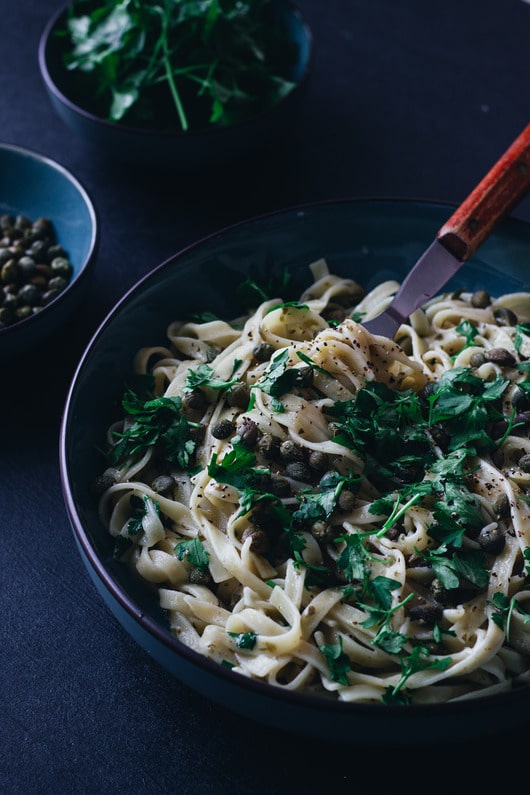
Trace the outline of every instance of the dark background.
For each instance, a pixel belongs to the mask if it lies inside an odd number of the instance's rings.
[[[441,779],[451,788],[458,768],[460,784],[484,785],[492,769],[521,781],[527,743],[524,731],[485,739],[471,738],[467,744],[399,750],[359,747],[337,736],[324,743],[267,729],[213,704],[171,678],[121,629],[95,592],[77,552],[64,509],[58,471],[58,428],[66,391],[76,363],[97,324],[120,296],[144,274],[186,245],[233,222],[301,203],[344,197],[403,197],[460,203],[530,120],[530,5],[522,0],[299,0],[299,6],[315,34],[313,70],[297,128],[287,129],[275,146],[239,163],[188,173],[110,163],[70,133],[51,108],[38,71],[38,40],[47,20],[59,5],[53,0],[0,0],[0,140],[36,150],[59,161],[81,179],[96,205],[102,227],[95,277],[86,307],[49,344],[0,371],[0,793],[279,793],[359,790],[387,791],[406,786],[419,790]],[[530,205],[527,199],[512,214],[530,221]]]

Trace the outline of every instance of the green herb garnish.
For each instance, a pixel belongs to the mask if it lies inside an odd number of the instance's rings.
[[[64,63],[78,83],[77,88],[86,98],[93,97],[94,106],[89,109],[113,122],[125,121],[136,126],[187,129],[230,125],[269,107],[291,91],[294,86],[291,75],[299,50],[275,12],[272,0],[167,0],[152,3],[139,0],[110,0],[98,3],[93,0],[77,0],[70,9],[65,28],[58,33],[65,40]]]

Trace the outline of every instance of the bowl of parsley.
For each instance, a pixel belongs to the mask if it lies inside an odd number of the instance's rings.
[[[282,730],[359,745],[415,745],[455,741],[516,728],[527,720],[530,631],[530,444],[530,298],[527,265],[530,254],[530,224],[507,218],[480,250],[427,305],[414,312],[392,340],[371,334],[362,323],[379,314],[449,213],[449,207],[429,202],[353,199],[295,207],[237,224],[195,243],[152,270],[120,300],[97,331],[83,354],[69,390],[61,426],[60,469],[66,508],[81,557],[98,592],[120,623],[171,675],[232,711]]]
[[[165,166],[196,167],[251,152],[269,143],[279,132],[294,123],[312,63],[313,38],[307,23],[291,0],[214,1],[178,0],[157,5],[139,0],[75,0],[60,8],[46,25],[39,43],[39,67],[49,99],[61,119],[93,149],[123,161],[157,163]]]

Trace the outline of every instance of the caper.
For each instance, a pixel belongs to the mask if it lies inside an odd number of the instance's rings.
[[[270,481],[270,492],[279,497],[287,497],[291,495],[291,485],[288,479],[280,475],[276,474],[272,474]]]
[[[219,421],[214,424],[211,431],[213,437],[219,439],[226,439],[233,435],[235,431],[235,425],[230,419],[224,419]]]
[[[42,294],[41,298],[43,306],[47,305],[54,300],[61,294],[62,290],[58,289],[54,289],[48,290]]]
[[[34,222],[32,226],[32,230],[36,240],[41,239],[47,236],[51,236],[53,234],[53,230],[52,225],[50,219],[46,218],[37,218]]]
[[[17,321],[23,320],[29,318],[33,314],[32,309],[29,305],[24,305],[17,308],[15,312],[15,317]]]
[[[51,260],[50,264],[52,269],[56,275],[61,275],[67,277],[71,276],[72,272],[72,266],[69,260],[65,257],[61,256],[57,256]]]
[[[481,351],[477,351],[472,354],[469,361],[471,367],[476,368],[480,367],[487,361],[487,357],[485,353]]]
[[[304,366],[297,369],[297,382],[300,387],[307,388],[311,387],[313,383],[314,373],[314,369],[310,366]]]
[[[347,489],[343,489],[340,494],[337,503],[340,510],[344,512],[348,512],[352,510],[355,506],[356,502],[356,498],[354,493]]]
[[[273,459],[279,457],[280,447],[280,441],[278,437],[272,434],[264,433],[259,439],[257,444],[259,452],[267,459]]]
[[[309,482],[311,479],[311,471],[309,467],[304,462],[300,461],[292,461],[287,464],[286,469],[286,475],[294,479],[295,480]]]
[[[205,409],[207,405],[207,401],[203,392],[200,389],[196,388],[184,395],[182,402],[184,410],[196,411],[200,411]]]
[[[530,454],[525,454],[519,459],[518,464],[519,468],[524,472],[526,473],[530,473]]]
[[[34,259],[28,255],[24,255],[19,258],[18,263],[17,262],[20,275],[24,278],[31,276],[35,272],[35,268],[36,264]]]
[[[48,289],[53,290],[63,291],[68,283],[64,277],[60,276],[56,276],[48,281]]]
[[[6,262],[12,258],[12,255],[8,248],[9,247],[3,247],[1,248],[0,249],[0,266],[3,266]]]
[[[253,352],[254,357],[259,361],[263,362],[269,360],[274,352],[273,346],[267,343],[260,343],[254,347]]]
[[[328,462],[328,458],[327,454],[321,451],[316,450],[312,450],[309,455],[308,460],[308,464],[310,468],[316,472],[323,472],[327,467]]]
[[[238,382],[232,386],[227,395],[227,401],[230,406],[246,409],[250,399],[250,389],[244,382]]]
[[[416,621],[425,625],[433,626],[441,620],[443,616],[443,610],[442,606],[435,602],[423,602],[423,603],[412,606],[408,609],[409,616],[412,621]]]
[[[13,307],[3,305],[0,308],[0,325],[5,326],[9,325],[13,322],[14,312]]]
[[[504,530],[496,524],[492,524],[492,525],[482,528],[477,539],[482,550],[491,554],[499,554],[504,548],[506,540]]]
[[[59,257],[60,258],[66,258],[66,253],[61,245],[55,244],[51,244],[48,248],[47,254],[50,262],[55,258]]]
[[[257,554],[264,555],[270,550],[270,543],[267,534],[264,530],[257,527],[246,527],[242,534],[241,539],[244,543],[249,538],[251,539],[250,546],[251,551]]]
[[[513,390],[511,398],[512,405],[519,409],[523,409],[528,407],[529,403],[529,397],[527,392],[523,389],[520,386],[516,385]]]
[[[151,482],[151,488],[158,493],[163,495],[170,493],[175,483],[174,478],[168,475],[159,475]]]
[[[189,575],[189,579],[190,583],[200,585],[208,585],[212,582],[212,578],[209,571],[200,568],[196,566],[193,566],[190,571]]]
[[[503,492],[497,496],[492,505],[493,510],[495,515],[497,519],[509,517],[510,513],[510,502],[508,496]]]
[[[484,290],[478,290],[473,293],[471,297],[470,302],[473,307],[480,308],[485,308],[491,304],[491,298],[488,292]]]
[[[28,254],[38,260],[42,259],[46,256],[47,246],[45,242],[41,239],[37,239],[32,242],[28,249]]]
[[[301,447],[291,440],[289,439],[281,443],[280,448],[280,454],[283,459],[287,461],[301,461],[304,457],[304,452]]]
[[[505,307],[496,307],[493,311],[493,315],[498,326],[516,326],[518,321],[517,322],[517,317],[513,311]]]
[[[15,219],[10,213],[5,213],[0,216],[0,227],[2,230],[12,228],[14,224]]]
[[[258,426],[254,421],[248,418],[244,418],[242,422],[237,427],[237,432],[240,438],[241,443],[247,447],[252,448],[256,445],[258,437]]]
[[[487,353],[487,359],[491,362],[503,366],[510,366],[514,364],[516,360],[514,356],[511,352],[504,348],[499,347],[490,349]]]
[[[18,270],[16,260],[12,257],[5,262],[1,269],[1,279],[3,284],[15,283],[17,279],[18,275]]]
[[[40,303],[41,297],[41,292],[38,287],[32,284],[24,284],[20,289],[18,294],[20,302],[27,305],[32,306],[36,306]]]

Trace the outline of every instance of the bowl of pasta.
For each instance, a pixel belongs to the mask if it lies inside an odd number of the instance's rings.
[[[362,744],[433,742],[489,733],[524,722],[523,702],[530,699],[530,292],[526,271],[530,250],[530,226],[508,218],[444,289],[411,315],[392,339],[370,334],[362,325],[384,309],[449,212],[447,206],[429,202],[375,199],[325,202],[285,210],[231,226],[193,245],[156,267],[124,296],[95,333],[79,364],[68,394],[61,431],[60,466],[66,508],[79,551],[96,588],[120,623],[173,676],[234,711],[282,729]]]

